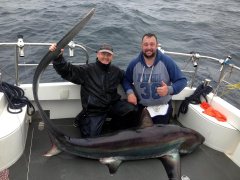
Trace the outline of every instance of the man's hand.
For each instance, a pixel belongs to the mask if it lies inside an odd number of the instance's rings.
[[[167,83],[166,85],[164,81],[162,81],[162,83],[160,87],[159,88],[158,86],[156,90],[158,95],[161,96],[166,96],[168,93],[168,88]]]
[[[134,105],[137,105],[137,99],[134,93],[132,93],[128,95],[127,98],[128,102]]]
[[[56,43],[52,43],[50,47],[49,46],[49,51],[54,52],[57,48],[57,44]],[[58,56],[62,55],[64,51],[64,49],[61,49],[61,52]]]

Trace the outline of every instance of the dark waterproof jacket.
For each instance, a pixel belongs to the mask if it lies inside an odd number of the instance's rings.
[[[81,93],[82,105],[83,109],[90,115],[96,115],[107,112],[110,106],[121,98],[121,97],[117,92],[118,85],[122,83],[124,75],[124,71],[113,65],[105,65],[98,61],[98,60],[94,63],[76,66],[70,63],[65,61],[63,56],[60,56],[59,58],[53,61],[53,66],[57,72],[62,78],[71,82],[77,84],[81,85]]]

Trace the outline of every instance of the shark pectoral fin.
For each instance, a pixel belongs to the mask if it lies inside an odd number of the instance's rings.
[[[107,165],[109,170],[109,172],[111,175],[117,173],[115,172],[119,169],[118,168],[122,162],[121,160],[115,157],[116,158],[110,157],[108,158],[101,158],[100,161],[101,163]]]
[[[170,180],[174,179],[175,180],[181,180],[181,173],[180,160],[180,156],[178,152],[178,151],[175,150],[161,157],[158,158],[161,160],[166,171],[169,179]]]

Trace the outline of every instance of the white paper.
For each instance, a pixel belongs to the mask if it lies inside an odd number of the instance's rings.
[[[165,105],[150,106],[147,107],[147,109],[149,112],[151,117],[154,117],[160,115],[164,115],[166,114],[168,110],[169,104],[163,104]]]

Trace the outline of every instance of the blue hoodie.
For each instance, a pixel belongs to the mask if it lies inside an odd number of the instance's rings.
[[[187,79],[181,71],[173,60],[168,56],[162,53],[161,51],[157,50],[156,57],[153,65],[149,67],[145,64],[143,53],[141,52],[138,57],[132,60],[127,68],[123,84],[124,89],[127,94],[136,93],[138,99],[138,103],[144,106],[151,106],[156,105],[167,104],[171,98],[173,94],[177,94],[180,92],[186,87],[187,83]],[[162,97],[157,94],[156,89],[157,87],[161,86],[163,80],[168,86],[168,95]]]

